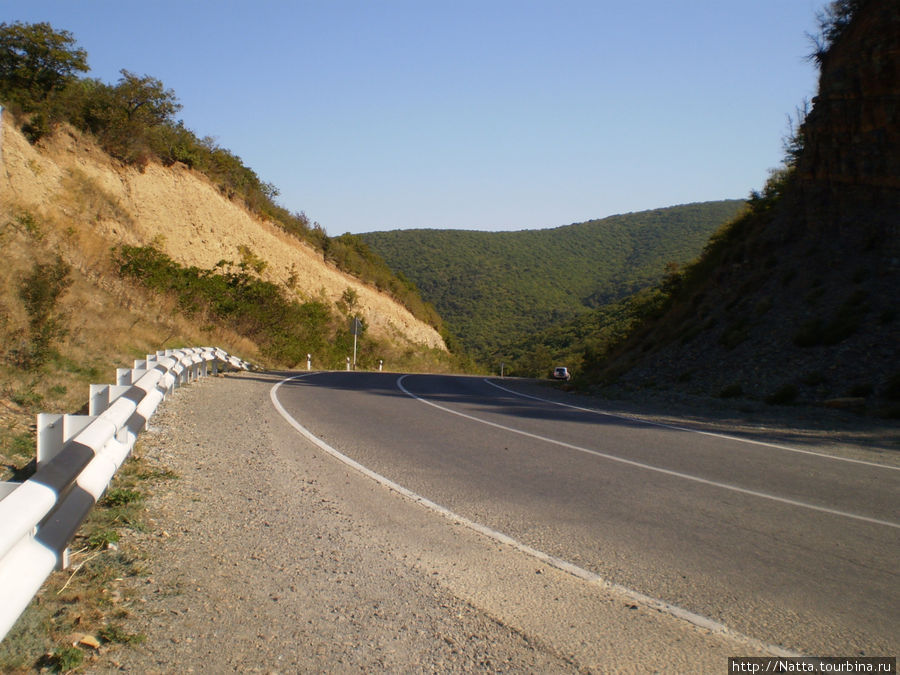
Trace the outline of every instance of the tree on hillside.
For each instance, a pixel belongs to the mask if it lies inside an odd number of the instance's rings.
[[[81,107],[81,122],[100,140],[107,152],[125,161],[144,164],[148,155],[157,154],[153,148],[154,130],[162,127],[175,128],[174,116],[181,108],[174,91],[166,88],[161,81],[150,76],[138,76],[126,70],[120,70],[122,76],[114,87],[97,81],[86,81],[78,88],[73,87],[67,93],[70,103],[70,111]]]
[[[124,69],[120,71],[121,77],[114,89],[115,98],[126,121],[149,127],[160,125],[172,119],[182,106],[178,101],[173,90],[165,88],[161,81],[147,75],[140,77]]]
[[[0,23],[0,99],[8,103],[17,103],[25,111],[32,111],[53,92],[61,89],[80,72],[88,72],[86,51],[77,47],[73,35],[67,31],[55,31],[49,23],[26,24],[16,22],[12,24]]]

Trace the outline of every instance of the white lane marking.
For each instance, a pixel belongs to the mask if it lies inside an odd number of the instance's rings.
[[[890,470],[900,470],[900,466],[892,466],[869,461],[838,456],[807,450],[715,432],[711,432],[654,421],[624,414],[611,412],[593,408],[582,407],[543,398],[509,389],[484,378],[484,382],[494,387],[519,397],[525,398],[586,412],[630,421],[646,425],[693,433],[755,445],[763,446],[801,454],[811,455],[833,460],[859,464]]]
[[[690,474],[663,468],[572,444],[511,427],[492,422],[445,407],[420,397],[412,393],[403,386],[402,381],[408,375],[402,375],[397,381],[398,388],[409,396],[423,403],[448,413],[462,417],[482,424],[544,442],[643,469],[739,493],[825,513],[893,528],[900,529],[900,523],[897,523],[803,502],[741,487],[731,484],[714,481]]]
[[[275,408],[288,423],[305,438],[331,456],[383,486],[424,507],[456,524],[461,525],[582,580],[623,595],[652,609],[663,612],[701,628],[743,642],[748,646],[777,656],[798,657],[803,654],[769,644],[734,630],[723,624],[712,619],[629,588],[609,581],[597,574],[522,543],[501,532],[458,514],[410,490],[356,462],[313,434],[290,415],[277,398],[277,390],[288,381],[305,377],[310,373],[299,375],[287,378],[274,385],[270,391],[270,398]]]

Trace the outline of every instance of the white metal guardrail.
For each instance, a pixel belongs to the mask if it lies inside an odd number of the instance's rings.
[[[218,348],[192,348],[161,351],[137,361],[132,369],[117,369],[117,385],[90,385],[89,415],[66,415],[38,414],[37,467],[34,475],[22,483],[0,482],[0,641],[4,638],[51,572],[67,566],[67,545],[93,506],[105,491],[114,474],[130,453],[138,436],[162,400],[178,386],[209,374],[217,374],[220,367],[247,370],[250,365]]]

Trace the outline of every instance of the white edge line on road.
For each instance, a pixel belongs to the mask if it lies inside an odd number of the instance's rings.
[[[607,580],[597,574],[562,559],[533,548],[514,539],[503,533],[464,517],[418,494],[371,470],[340,452],[316,436],[293,418],[282,405],[277,396],[277,390],[288,381],[305,377],[310,373],[305,373],[279,381],[270,391],[270,398],[277,411],[302,436],[319,448],[338,460],[381,485],[457,524],[461,525],[493,540],[511,547],[518,551],[582,580],[623,595],[650,608],[665,613],[703,629],[743,642],[748,646],[780,657],[801,657],[801,653],[770,644],[736,631],[721,623],[704,616]],[[406,394],[418,399],[400,385],[401,376],[396,383]]]
[[[795,453],[815,456],[827,459],[865,465],[883,469],[899,471],[900,467],[822,453],[783,445],[715,432],[707,431],[644,419],[639,417],[569,404],[515,391],[484,378],[485,383],[518,397],[530,399],[576,410],[625,420],[646,425],[693,433],[750,444],[772,448]]]
[[[799,501],[708,479],[685,473],[659,467],[557,440],[511,427],[492,422],[445,407],[420,397],[412,393],[403,386],[402,381],[407,375],[402,375],[397,381],[398,388],[409,396],[425,404],[449,413],[489,426],[551,444],[639,468],[747,495],[829,514],[893,528],[900,529],[900,523],[870,517]]]

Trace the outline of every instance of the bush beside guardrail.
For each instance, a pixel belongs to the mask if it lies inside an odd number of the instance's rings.
[[[33,476],[21,483],[0,482],[0,640],[3,639],[52,571],[67,567],[67,546],[91,509],[106,490],[114,474],[129,455],[139,434],[164,398],[177,387],[209,374],[217,374],[220,368],[248,370],[249,364],[217,348],[191,348],[161,351],[135,362],[133,369],[118,369],[116,385],[90,385],[89,415],[39,414],[37,422],[37,467]]]

